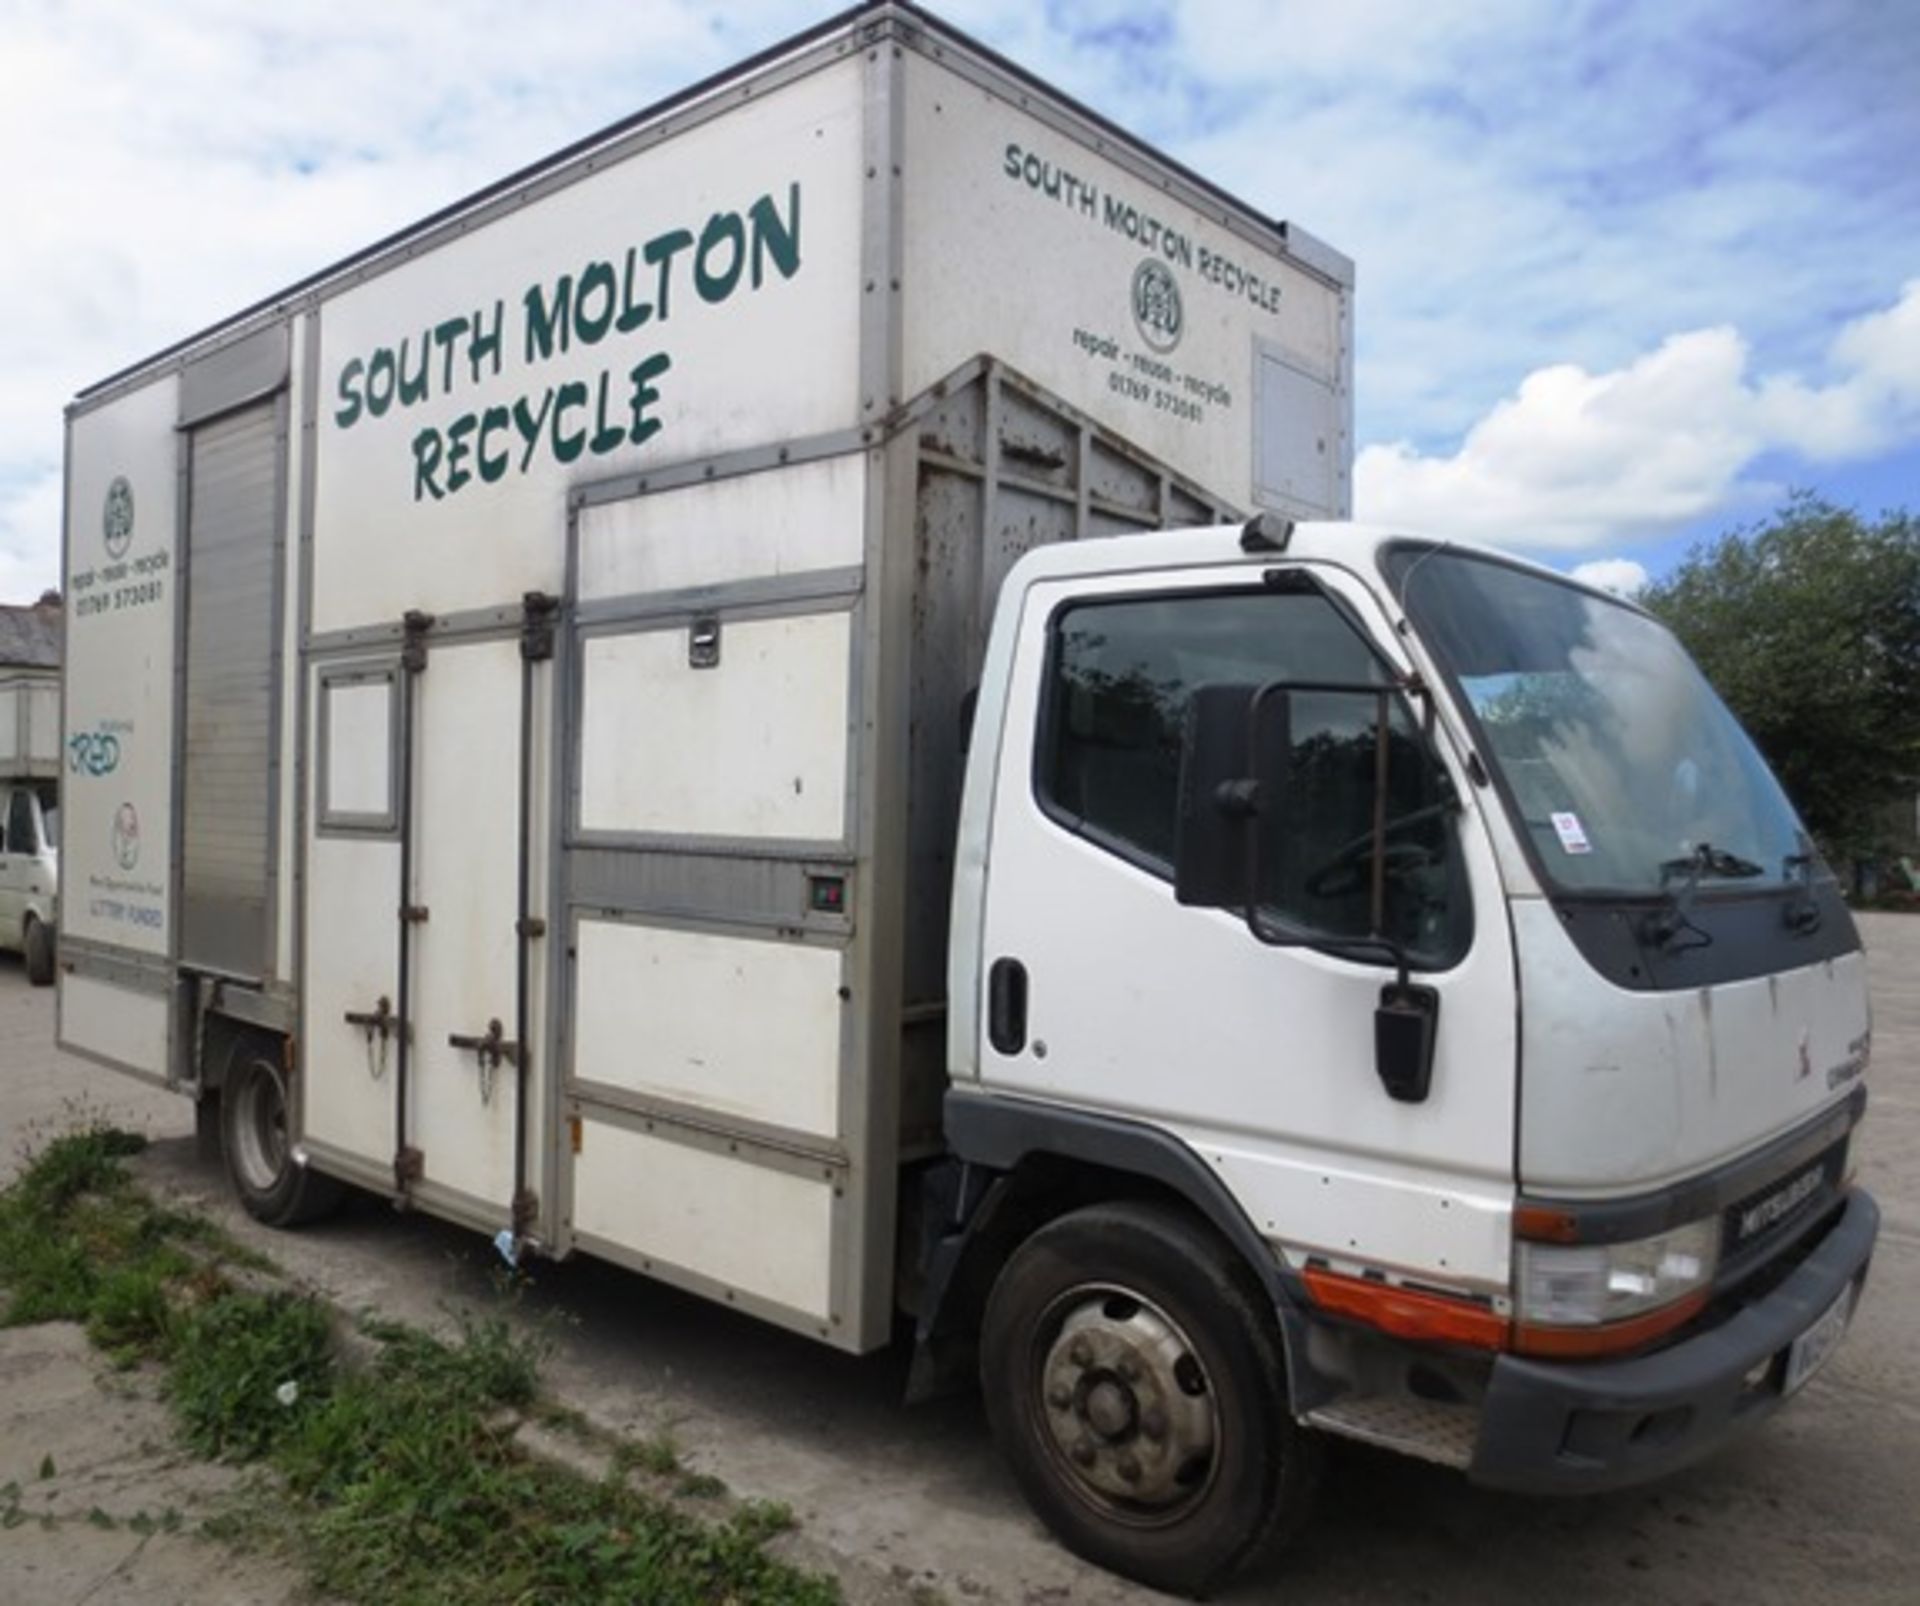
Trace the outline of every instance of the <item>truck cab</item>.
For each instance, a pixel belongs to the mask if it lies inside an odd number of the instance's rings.
[[[58,901],[59,812],[57,784],[48,780],[0,781],[0,949],[23,954],[31,983],[41,987],[53,982]]]
[[[1355,526],[1266,519],[1229,529],[1060,545],[1028,554],[1008,576],[985,663],[956,859],[947,1130],[957,1156],[986,1177],[971,1237],[1013,1244],[986,1294],[979,1347],[989,1416],[1030,1497],[1070,1544],[1163,1587],[1206,1588],[1288,1521],[1320,1432],[1354,1437],[1457,1468],[1489,1487],[1569,1492],[1637,1483],[1695,1460],[1781,1405],[1833,1350],[1865,1278],[1878,1211],[1849,1178],[1870,1042],[1864,957],[1839,891],[1756,750],[1669,632],[1627,601],[1486,550]],[[1128,1182],[1063,1211],[1060,1179],[1095,1169]]]

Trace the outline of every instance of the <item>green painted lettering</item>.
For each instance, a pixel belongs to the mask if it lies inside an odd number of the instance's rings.
[[[471,437],[478,426],[478,419],[473,413],[466,413],[456,420],[447,431],[447,489],[449,493],[460,491],[472,478],[472,471],[465,466],[472,453]]]
[[[478,439],[477,460],[481,479],[487,483],[496,483],[506,474],[510,460],[505,449],[496,454],[489,453],[488,442],[494,431],[507,429],[513,419],[510,411],[505,405],[486,408],[483,415]]]
[[[520,472],[526,472],[542,438],[547,420],[553,407],[554,393],[550,386],[541,398],[538,413],[530,411],[527,397],[518,398],[513,405],[514,425],[523,442],[520,464]]]
[[[586,444],[586,432],[584,428],[563,434],[563,417],[569,409],[586,406],[588,398],[588,388],[584,382],[574,381],[561,385],[554,394],[552,436],[552,449],[556,460],[562,463],[570,463],[579,457]]]
[[[730,212],[713,214],[703,229],[695,256],[694,273],[696,288],[703,300],[713,304],[725,300],[737,285],[746,260],[745,228],[739,214]],[[725,267],[716,272],[712,263],[716,254],[725,254]]]
[[[438,429],[426,428],[418,432],[412,442],[414,465],[413,497],[417,503],[425,492],[436,501],[442,499],[445,494],[438,484],[437,477],[443,453],[443,443]]]
[[[473,383],[481,382],[483,362],[491,360],[491,373],[497,377],[501,370],[504,311],[503,303],[498,298],[494,304],[490,329],[482,328],[480,312],[476,311],[472,321],[472,332],[467,346]]]
[[[770,255],[782,278],[791,279],[798,270],[800,263],[800,185],[796,182],[790,184],[786,219],[782,219],[769,194],[754,202],[748,213],[753,227],[751,285],[757,290],[763,282],[764,261]]]
[[[671,362],[669,355],[660,351],[630,369],[631,390],[629,399],[631,422],[628,437],[632,444],[641,445],[663,427],[659,418],[649,416],[649,409],[661,399],[652,382],[670,370]]]
[[[382,347],[376,351],[368,366],[365,390],[367,411],[374,417],[383,416],[392,403],[396,380],[396,364],[394,354],[390,348]]]
[[[563,354],[568,348],[573,289],[572,275],[562,275],[555,285],[551,306],[547,301],[539,284],[529,287],[524,296],[526,319],[526,360],[529,364],[552,357],[556,347]]]
[[[595,425],[590,442],[590,449],[595,456],[604,455],[616,450],[626,442],[627,428],[624,423],[610,424],[607,414],[610,388],[610,374],[604,369],[599,372],[596,384],[595,411]]]
[[[334,415],[336,424],[341,430],[352,426],[360,417],[363,405],[362,399],[357,388],[357,383],[364,371],[364,362],[357,356],[345,364],[340,373],[338,391],[341,404]]]
[[[403,339],[400,345],[397,363],[399,402],[403,408],[425,400],[429,393],[430,382],[429,377],[430,337],[423,331],[419,349],[419,359],[415,371],[409,375],[407,368],[410,339]]]
[[[693,235],[685,229],[676,229],[657,236],[646,244],[643,253],[647,262],[658,267],[654,307],[661,322],[669,317],[669,289],[672,258],[693,244]]]
[[[469,326],[469,320],[462,315],[444,321],[434,328],[434,339],[442,354],[441,388],[443,393],[450,393],[453,385],[454,344]]]
[[[645,324],[653,316],[653,308],[649,303],[635,298],[635,278],[640,254],[636,248],[630,247],[625,251],[621,281],[621,308],[616,326],[619,333],[629,333]]]
[[[612,325],[615,309],[616,278],[612,265],[604,260],[592,262],[581,275],[574,301],[573,328],[583,343],[591,345],[602,339]],[[588,310],[589,296],[598,298],[598,305],[592,313]]]

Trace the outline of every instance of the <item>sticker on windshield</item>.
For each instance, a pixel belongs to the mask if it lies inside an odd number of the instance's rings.
[[[1551,816],[1551,821],[1563,851],[1570,855],[1585,855],[1593,851],[1577,814],[1572,812],[1553,812]]]

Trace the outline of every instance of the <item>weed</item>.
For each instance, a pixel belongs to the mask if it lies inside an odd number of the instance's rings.
[[[52,1214],[84,1193],[98,1191],[124,1179],[126,1173],[118,1161],[142,1151],[146,1145],[144,1137],[106,1126],[94,1125],[56,1137],[29,1165],[15,1186],[21,1200],[28,1208]]]
[[[729,1526],[756,1544],[796,1528],[797,1521],[790,1507],[782,1501],[752,1500],[743,1503],[734,1516]]]
[[[313,1301],[286,1294],[228,1294],[193,1311],[181,1326],[166,1389],[182,1418],[188,1442],[202,1454],[239,1460],[265,1455],[325,1398],[332,1380],[326,1315]]]
[[[130,1365],[143,1355],[163,1350],[175,1315],[168,1298],[169,1267],[159,1256],[149,1263],[119,1268],[99,1279],[88,1308],[87,1333],[94,1343],[123,1365]]]
[[[710,1474],[700,1473],[684,1473],[676,1481],[674,1488],[676,1495],[684,1499],[706,1500],[723,1498],[727,1491],[727,1486],[724,1481]]]
[[[645,1439],[621,1441],[614,1454],[614,1465],[621,1471],[638,1469],[657,1477],[670,1476],[681,1468],[680,1450],[670,1430],[662,1429]]]
[[[786,1507],[752,1502],[725,1523],[704,1522],[618,1480],[596,1481],[528,1459],[496,1425],[503,1405],[556,1421],[578,1417],[537,1398],[542,1343],[499,1314],[459,1317],[453,1343],[368,1317],[360,1325],[383,1343],[371,1370],[341,1375],[331,1360],[326,1312],[305,1297],[233,1291],[219,1266],[254,1261],[197,1216],[155,1205],[133,1186],[121,1163],[142,1141],[95,1125],[50,1143],[0,1198],[0,1282],[12,1295],[7,1321],[75,1318],[116,1358],[153,1357],[166,1363],[165,1389],[191,1445],[206,1455],[259,1460],[267,1472],[204,1531],[235,1543],[278,1544],[304,1557],[318,1592],[349,1599],[443,1602],[474,1606],[533,1600],[643,1600],[663,1606],[829,1606],[840,1598],[832,1583],[767,1555],[764,1541],[794,1524]],[[635,1446],[636,1463],[666,1477],[679,1471],[679,1451],[668,1434]],[[0,1529],[24,1521],[17,1484],[0,1488]],[[127,1518],[136,1533],[178,1529],[178,1512]],[[681,1493],[721,1493],[718,1480],[682,1475]],[[119,1520],[96,1507],[87,1519],[106,1527]]]
[[[482,1318],[464,1314],[459,1317],[460,1335],[457,1353],[459,1368],[480,1397],[499,1405],[525,1407],[537,1394],[539,1366],[548,1348],[543,1340],[517,1334],[504,1317],[495,1316]]]

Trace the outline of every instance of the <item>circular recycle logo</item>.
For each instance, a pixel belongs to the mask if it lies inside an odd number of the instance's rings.
[[[1140,264],[1133,276],[1131,291],[1132,309],[1137,328],[1150,347],[1161,354],[1172,351],[1178,345],[1183,329],[1183,308],[1178,286],[1170,269],[1157,260],[1147,259]]]
[[[103,508],[103,533],[106,549],[110,557],[117,560],[124,556],[131,542],[134,524],[134,497],[126,476],[116,476],[108,487]]]

